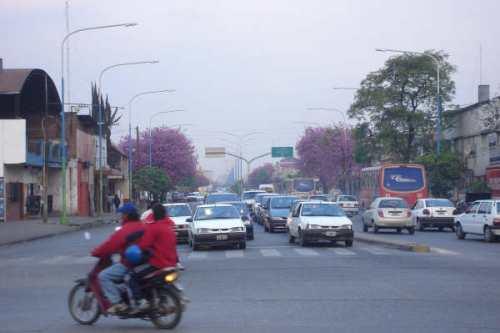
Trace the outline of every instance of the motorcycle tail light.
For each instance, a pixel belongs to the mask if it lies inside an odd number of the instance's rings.
[[[165,282],[170,283],[174,282],[175,281],[176,281],[178,276],[177,273],[173,272],[174,273],[170,273],[165,276]]]
[[[384,216],[384,214],[382,210],[378,210],[378,216],[383,218]]]

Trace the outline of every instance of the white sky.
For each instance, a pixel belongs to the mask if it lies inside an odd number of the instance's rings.
[[[211,0],[143,1],[119,0],[71,0],[70,5],[70,29],[132,21],[141,24],[136,27],[81,33],[71,38],[71,102],[90,102],[90,82],[95,81],[103,68],[114,63],[154,59],[160,60],[159,64],[123,68],[106,74],[103,85],[113,105],[126,105],[131,96],[142,91],[174,88],[177,93],[144,97],[134,102],[132,122],[144,129],[148,126],[149,116],[156,112],[174,108],[185,108],[187,112],[155,117],[154,125],[194,124],[184,129],[196,144],[203,167],[220,175],[232,165],[232,158],[209,160],[203,158],[203,147],[230,145],[218,139],[235,140],[230,136],[213,131],[222,131],[243,134],[255,131],[265,132],[255,136],[245,145],[244,154],[249,157],[266,152],[274,145],[294,145],[305,125],[296,122],[326,123],[343,119],[338,114],[321,111],[306,111],[307,107],[333,107],[346,110],[352,101],[353,91],[333,91],[334,86],[356,87],[366,74],[381,67],[388,54],[374,52],[375,48],[395,48],[411,50],[441,49],[451,54],[450,61],[459,68],[455,77],[457,88],[455,104],[469,104],[476,101],[479,81],[479,44],[483,50],[483,83],[490,84],[492,96],[500,93],[499,24],[500,0],[425,0],[421,1],[401,0],[251,0]],[[6,67],[37,67],[46,70],[60,86],[60,43],[65,33],[64,0],[0,0],[0,30],[2,34],[0,53]],[[126,133],[128,119],[126,113],[115,133],[116,138]]]

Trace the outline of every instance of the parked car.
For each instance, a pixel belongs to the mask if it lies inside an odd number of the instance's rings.
[[[192,216],[192,211],[190,207],[187,203],[173,203],[171,204],[164,204],[165,209],[166,207],[167,214],[173,221],[175,224],[175,230],[176,234],[177,242],[182,243],[188,241],[188,235],[189,223],[185,221]]]
[[[413,221],[419,231],[422,231],[429,227],[436,227],[441,231],[445,228],[449,228],[454,231],[455,220],[454,215],[455,208],[452,202],[447,199],[426,198],[422,199],[418,199],[412,209],[412,215]]]
[[[314,194],[316,195],[311,195],[309,196],[309,200],[314,201],[329,201],[329,196],[325,194]]]
[[[240,201],[237,201],[233,202],[223,202],[220,204],[229,204],[235,207],[239,212],[244,223],[246,228],[247,240],[253,240],[254,238],[254,232],[253,225],[251,220],[250,213],[248,207],[245,202]]]
[[[455,230],[458,239],[465,239],[467,234],[479,235],[483,235],[485,241],[490,242],[497,240],[500,236],[500,201],[496,200],[480,200],[472,203],[466,212],[455,217]]]
[[[266,207],[264,220],[264,229],[268,232],[283,231],[287,231],[287,224],[286,224],[289,214],[291,208],[293,204],[298,198],[294,196],[278,196],[271,196],[266,203]]]
[[[215,192],[207,195],[205,199],[205,204],[214,204],[219,202],[236,201],[240,201],[240,197],[237,194],[233,193]]]
[[[404,199],[395,197],[384,197],[380,198],[376,198],[371,204],[368,210],[366,210],[362,216],[363,230],[366,233],[371,226],[373,230],[375,234],[381,229],[396,229],[399,234],[405,228],[410,234],[414,234],[415,230],[415,226],[413,222],[411,211],[408,207],[407,203]]]
[[[347,248],[353,246],[353,238],[354,234],[352,228],[352,222],[345,214],[341,208],[336,203],[317,201],[308,201],[297,204],[291,213],[288,224],[289,242],[294,243],[296,239],[302,247],[309,243],[323,241],[335,242],[338,241],[344,241]]]
[[[356,197],[351,195],[338,195],[336,198],[335,202],[343,209],[346,214],[346,215],[351,216],[357,215],[359,212],[359,203]]]
[[[185,221],[190,222],[189,235],[189,244],[194,252],[202,246],[213,246],[230,245],[242,249],[246,249],[246,231],[244,223],[237,209],[231,205],[227,204],[211,204],[198,206],[193,217]]]

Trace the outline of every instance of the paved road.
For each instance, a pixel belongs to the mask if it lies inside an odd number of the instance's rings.
[[[288,244],[286,234],[267,234],[257,225],[255,241],[250,242],[247,250],[214,250],[191,253],[185,244],[178,247],[187,270],[182,277],[182,283],[192,301],[177,332],[336,332],[498,332],[500,328],[500,290],[498,286],[500,263],[496,254],[491,251],[479,260],[464,255],[476,242],[462,242],[462,249],[459,254],[441,253],[418,254],[358,243],[351,248],[321,246],[304,249]],[[101,241],[113,230],[110,226],[91,230],[92,238],[86,241],[83,231],[75,233],[13,246],[0,248],[0,332],[142,332],[155,330],[147,321],[102,318],[92,327],[82,327],[73,322],[66,309],[66,298],[73,279],[84,275],[94,260],[88,256],[89,250]]]

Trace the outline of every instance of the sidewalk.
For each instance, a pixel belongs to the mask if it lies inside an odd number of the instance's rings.
[[[38,239],[80,230],[94,227],[113,222],[116,218],[116,214],[113,213],[109,214],[104,214],[100,217],[86,217],[72,216],[68,217],[68,225],[63,225],[59,224],[59,217],[50,217],[48,223],[43,223],[42,219],[30,219],[19,221],[13,221],[4,223],[0,223],[0,246]]]

